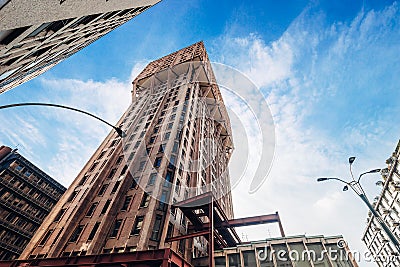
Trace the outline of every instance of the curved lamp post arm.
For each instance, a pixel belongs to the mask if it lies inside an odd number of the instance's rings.
[[[320,177],[322,178],[317,178],[317,182],[325,181],[330,180],[336,180],[341,182],[347,185],[351,185],[349,183],[339,178],[335,177]]]
[[[369,171],[368,171],[361,174],[360,175],[357,181],[358,182],[359,182],[363,175],[364,177],[365,174],[376,173],[381,171],[381,169],[374,169]]]
[[[127,136],[125,132],[120,128],[113,125],[101,118],[86,111],[80,110],[76,108],[66,106],[57,104],[45,103],[40,103],[32,102],[30,103],[19,103],[6,105],[0,106],[0,109],[4,109],[8,108],[24,106],[41,106],[56,107],[70,110],[85,114],[98,120],[108,125],[114,129],[121,138],[123,138]]]

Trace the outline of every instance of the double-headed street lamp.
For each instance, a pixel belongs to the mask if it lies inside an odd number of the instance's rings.
[[[39,103],[33,102],[35,103],[30,102],[32,103],[19,103],[6,105],[0,106],[0,109],[4,109],[8,108],[24,106],[44,106],[60,108],[66,109],[74,111],[85,114],[94,118],[108,125],[114,129],[121,138],[123,138],[127,136],[125,132],[119,127],[115,126],[101,118],[90,113],[86,111],[80,110],[76,108],[66,106],[57,104],[45,103]]]
[[[331,177],[327,178],[326,177],[318,178],[317,181],[320,182],[330,180],[336,180],[345,184],[343,191],[347,191],[350,187],[362,200],[367,206],[380,225],[387,235],[397,250],[398,253],[400,253],[400,244],[396,237],[393,234],[387,225],[372,205],[369,201],[365,193],[365,192],[360,183],[360,180],[364,175],[372,173],[377,173],[381,171],[381,169],[375,169],[362,173],[356,181],[354,177],[352,171],[352,165],[355,160],[355,157],[349,157],[350,172],[352,180],[349,182],[343,180],[335,177]]]

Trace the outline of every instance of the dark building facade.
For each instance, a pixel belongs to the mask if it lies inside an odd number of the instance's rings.
[[[66,189],[61,185],[30,162],[14,150],[2,145],[0,148],[0,260],[6,260],[18,258],[34,234]]]
[[[13,0],[0,0],[0,94],[41,74],[65,59],[146,10],[160,1],[158,0],[128,0],[108,1],[88,0],[84,1],[78,0],[37,0],[33,1]]]
[[[198,257],[207,252],[206,240],[203,236],[177,242],[165,242],[169,237],[186,234],[188,230],[188,220],[182,211],[170,205],[207,192],[212,192],[228,220],[233,218],[233,213],[229,175],[227,167],[232,151],[232,140],[229,118],[207,56],[203,43],[199,42],[148,64],[133,82],[132,104],[117,123],[128,135],[124,138],[119,137],[115,132],[111,132],[90,159],[43,224],[23,253],[20,259],[35,259],[82,256],[119,253],[120,254],[163,249],[172,251],[180,257],[190,261],[195,251]]]

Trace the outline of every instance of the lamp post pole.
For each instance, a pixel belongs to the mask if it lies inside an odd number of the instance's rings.
[[[320,182],[330,180],[336,180],[340,182],[346,184],[342,191],[347,191],[349,187],[357,194],[366,205],[378,222],[396,249],[400,255],[400,244],[399,242],[385,222],[375,209],[368,199],[363,188],[360,183],[360,179],[366,174],[375,173],[380,172],[380,169],[376,169],[365,172],[361,174],[357,180],[355,180],[352,171],[352,164],[355,160],[355,157],[349,157],[350,171],[352,180],[349,182],[343,180],[335,177],[325,178],[327,177],[318,178],[317,181]]]
[[[0,106],[0,109],[4,109],[8,108],[24,106],[43,106],[61,108],[66,109],[85,114],[86,115],[90,116],[108,125],[114,129],[121,138],[122,138],[126,137],[126,133],[119,127],[115,126],[101,118],[86,111],[80,110],[76,108],[66,106],[57,104],[45,103],[41,103],[32,102],[28,103],[21,103],[11,104]]]

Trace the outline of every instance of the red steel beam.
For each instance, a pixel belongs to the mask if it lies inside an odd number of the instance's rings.
[[[170,242],[179,241],[179,240],[192,238],[200,236],[204,236],[209,235],[210,231],[209,230],[205,230],[203,231],[197,232],[183,235],[179,236],[177,236],[169,238],[166,239],[165,242]]]
[[[255,225],[271,223],[279,223],[280,221],[279,214],[277,213],[275,214],[264,215],[258,216],[248,217],[244,218],[234,219],[222,222],[221,223],[214,226],[216,228],[223,228],[238,227]],[[203,225],[203,229],[208,229],[209,227],[209,223],[204,223]],[[190,226],[188,230],[192,230],[192,226]]]

